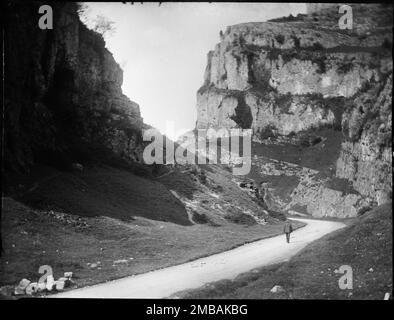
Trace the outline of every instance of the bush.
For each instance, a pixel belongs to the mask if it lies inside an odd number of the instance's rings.
[[[353,69],[353,65],[350,61],[349,63],[346,63],[341,66],[336,70],[340,73],[341,73],[345,74],[352,70]]]
[[[274,138],[275,136],[275,128],[273,126],[269,125],[261,129],[259,133],[260,139],[263,140],[270,138]]]
[[[295,48],[300,48],[300,39],[297,37],[296,36],[292,36],[292,37],[294,44]]]
[[[371,207],[367,206],[366,207],[362,207],[358,212],[357,215],[360,216],[364,215],[365,213],[371,210]]]
[[[289,93],[283,95],[279,94],[275,96],[275,103],[280,109],[282,113],[288,113],[292,103],[292,95]]]
[[[200,224],[205,224],[209,222],[209,220],[205,214],[203,213],[201,213],[201,214],[195,211],[193,211],[192,215],[192,219],[195,223]]]
[[[323,50],[325,49],[321,44],[320,42],[314,42],[312,46],[312,49],[317,50]]]
[[[392,48],[392,44],[390,40],[386,38],[385,38],[382,44],[382,48],[388,50],[390,50],[391,52]]]
[[[224,216],[226,220],[230,221],[237,224],[249,225],[253,225],[257,224],[255,219],[251,216],[246,214],[240,213],[232,213]]]
[[[280,35],[276,35],[275,38],[278,43],[282,45],[284,43],[285,37],[283,35],[279,34]]]
[[[296,136],[296,133],[293,131],[291,131],[288,135],[289,138],[292,138]]]
[[[314,62],[318,67],[317,73],[322,74],[326,72],[325,57],[320,57],[322,58],[315,59],[311,62]]]
[[[274,218],[282,221],[286,221],[286,215],[284,213],[271,210],[268,211],[270,216]]]
[[[276,18],[268,20],[268,22],[286,22],[299,21],[303,21],[306,16],[305,14],[298,14],[295,18],[291,13],[289,16],[285,17]]]
[[[199,179],[202,184],[206,184],[207,182],[207,178],[206,174],[204,170],[201,170],[201,171],[198,177],[199,177]]]

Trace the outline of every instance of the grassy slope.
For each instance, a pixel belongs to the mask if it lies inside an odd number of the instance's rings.
[[[10,198],[3,198],[2,230],[4,253],[0,260],[0,285],[8,284],[15,285],[23,278],[37,281],[39,277],[38,270],[39,266],[45,264],[52,266],[56,278],[68,271],[74,272],[77,286],[89,285],[185,262],[200,257],[227,250],[248,242],[275,235],[282,232],[282,222],[265,225],[243,225],[222,221],[222,225],[214,227],[207,224],[198,224],[189,226],[137,217],[132,221],[124,221],[106,216],[90,217],[83,217],[67,214],[65,219],[53,217],[44,211],[34,210]],[[98,268],[91,269],[86,263],[93,263],[98,261],[102,262]],[[114,265],[114,261],[124,259],[129,261]]]
[[[356,193],[349,182],[342,179],[335,178],[335,170],[336,162],[339,156],[340,148],[343,138],[342,132],[328,127],[324,127],[317,129],[313,129],[299,133],[301,135],[307,135],[323,137],[323,141],[314,145],[308,146],[297,143],[276,142],[272,144],[263,144],[254,142],[252,148],[253,152],[253,156],[262,157],[269,162],[269,159],[291,163],[303,167],[319,171],[318,176],[328,178],[327,187],[347,193],[351,192]],[[285,203],[290,201],[290,196],[293,191],[298,185],[300,181],[298,177],[293,175],[265,175],[261,174],[259,165],[253,164],[251,170],[247,177],[258,182],[265,181],[269,183],[271,189],[271,193]],[[292,209],[303,213],[307,213],[306,208],[297,207]]]
[[[327,171],[334,166],[339,156],[341,142],[343,137],[341,131],[334,130],[330,128],[320,128],[322,129],[309,130],[312,134],[326,138],[324,142],[311,146],[307,147],[299,145],[299,146],[291,144],[281,145],[266,145],[257,143],[253,143],[253,154],[277,160],[293,163],[305,167],[320,171]]]
[[[386,292],[392,293],[392,212],[391,203],[387,203],[367,213],[363,216],[355,220],[345,229],[339,230],[320,239],[309,245],[287,263],[278,264],[262,268],[239,276],[233,281],[227,280],[213,283],[201,289],[180,294],[184,298],[241,298],[264,299],[383,299]],[[339,290],[338,281],[341,275],[333,272],[342,265],[350,265],[353,270],[353,290]],[[280,285],[286,290],[282,293],[271,293],[270,289],[275,285]]]
[[[117,169],[112,167],[99,167],[87,169],[82,172],[73,172],[59,171],[48,167],[35,169],[40,171],[39,180],[32,176],[31,181],[25,181],[27,191],[21,193],[15,198],[22,202],[39,209],[59,209],[69,213],[85,216],[105,216],[127,220],[137,216],[164,221],[168,221],[184,225],[190,225],[187,214],[181,202],[177,199],[161,184],[151,179],[147,179],[136,175],[126,170]]]
[[[269,217],[266,225],[258,225],[254,219],[243,211],[259,212],[260,208],[250,195],[242,191],[232,180],[232,175],[219,167],[206,169],[206,183],[199,182],[199,176],[189,172],[183,173],[185,168],[176,169],[163,177],[153,178],[137,176],[129,170],[105,166],[85,168],[83,172],[61,171],[42,166],[34,169],[29,176],[13,177],[12,198],[3,198],[2,235],[4,251],[0,260],[0,284],[14,285],[24,278],[38,280],[38,266],[45,264],[52,265],[56,278],[66,271],[74,271],[77,286],[88,285],[181,263],[204,256],[227,250],[245,243],[281,233],[283,222]],[[200,224],[193,224],[188,215],[187,203],[192,204],[199,216]],[[97,262],[101,264],[93,269],[86,264]],[[115,265],[115,260],[127,260]],[[175,196],[172,191],[176,192],[182,199]]]

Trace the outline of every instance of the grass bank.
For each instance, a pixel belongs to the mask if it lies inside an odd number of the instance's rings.
[[[95,284],[178,264],[230,249],[249,242],[276,235],[282,232],[282,222],[264,225],[241,225],[228,222],[218,226],[199,224],[188,226],[162,221],[152,220],[142,217],[136,217],[128,221],[106,216],[87,217],[40,210],[32,209],[10,198],[2,198],[2,221],[3,253],[0,260],[0,285],[16,285],[23,277],[36,282],[40,276],[38,272],[39,266],[46,264],[53,268],[55,278],[61,277],[64,272],[72,271],[77,287]]]
[[[387,292],[392,293],[392,210],[391,203],[387,203],[369,212],[365,213],[362,217],[352,220],[346,228],[325,236],[309,245],[288,262],[269,266],[240,275],[233,281],[227,280],[211,283],[201,289],[175,294],[183,298],[274,299],[382,299]],[[338,280],[343,275],[334,272],[342,265],[348,265],[352,267],[353,273],[353,290],[340,290]],[[280,293],[271,293],[270,291],[276,284],[283,287],[284,291]]]

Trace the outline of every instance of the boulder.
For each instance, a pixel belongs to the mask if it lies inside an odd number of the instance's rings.
[[[280,285],[276,285],[269,291],[272,293],[278,293],[286,291],[280,286]]]
[[[46,290],[46,283],[44,282],[40,282],[39,284],[38,282],[37,288],[37,292],[42,292]]]
[[[65,285],[65,281],[58,280],[55,282],[55,286],[57,291],[61,291],[64,290]]]
[[[48,291],[52,291],[54,289],[55,285],[55,281],[53,275],[49,275],[46,280],[46,288]]]
[[[17,287],[15,287],[15,292],[14,290],[15,295],[20,295],[25,294],[25,291],[28,286],[31,282],[30,280],[23,278],[19,283]]]
[[[59,278],[57,281],[61,281],[64,282],[64,286],[67,287],[69,287],[70,286],[72,282],[70,278],[64,277]]]
[[[31,295],[36,292],[37,292],[38,283],[37,282],[33,282],[31,283],[26,287],[25,291],[27,295]]]

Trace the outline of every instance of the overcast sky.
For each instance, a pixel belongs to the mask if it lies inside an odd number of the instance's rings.
[[[87,3],[88,7],[87,16],[90,21],[98,15],[103,15],[114,22],[116,30],[113,35],[106,37],[106,46],[113,54],[115,59],[121,66],[124,71],[123,92],[132,100],[138,103],[145,122],[157,128],[162,132],[173,138],[183,132],[194,128],[196,119],[196,92],[202,84],[207,61],[207,54],[219,41],[219,30],[225,30],[227,26],[240,23],[264,21],[271,18],[305,13],[306,9],[305,4],[299,3],[211,3],[162,3],[160,7],[157,3],[132,4],[112,3]],[[175,129],[174,133],[166,132],[166,122],[173,122]]]

